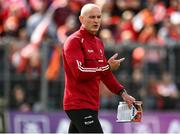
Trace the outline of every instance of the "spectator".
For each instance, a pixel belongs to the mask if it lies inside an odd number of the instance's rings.
[[[27,95],[25,89],[23,89],[23,87],[19,85],[15,85],[13,89],[13,91],[11,95],[12,96],[10,100],[10,104],[9,108],[12,110],[18,111],[25,112],[31,111],[31,105],[29,101],[28,100]]]
[[[159,97],[158,99],[159,103],[160,103],[158,108],[161,109],[167,109],[165,110],[170,109],[168,110],[173,109],[175,108],[177,103],[178,103],[177,100],[179,96],[178,95],[178,90],[176,84],[173,82],[171,74],[168,72],[163,72],[162,75],[160,82],[158,85],[157,90],[157,94]]]
[[[129,89],[132,89],[127,91],[131,94],[134,94],[134,97],[138,100],[142,100],[143,94],[142,96],[143,92],[142,94],[143,91],[141,90],[145,90],[144,89],[143,85],[144,87],[142,80],[143,82],[144,76],[141,68],[137,67],[136,66],[133,70],[132,75],[132,79],[130,83],[129,84]]]
[[[117,36],[116,40],[116,43],[129,43],[135,41],[136,41],[137,35],[133,27],[132,23],[132,19],[134,16],[133,12],[129,10],[130,11],[126,10],[128,11],[124,11],[121,18],[122,18],[122,19],[119,25],[117,25],[118,30],[117,33],[116,38]]]
[[[16,66],[15,65],[18,74],[22,74],[26,80],[28,88],[27,89],[30,96],[32,97],[33,103],[37,103],[35,102],[40,100],[40,77],[42,74],[41,66],[42,64],[41,59],[42,61],[41,49],[43,46],[43,40],[47,40],[50,39],[50,38],[46,30],[51,22],[55,10],[60,6],[55,3],[58,1],[54,1],[51,5],[47,10],[42,19],[33,31],[33,32],[30,38],[30,42],[20,50],[13,55],[13,60],[18,60],[18,62],[16,61],[12,61]],[[47,64],[47,69],[44,75],[45,75],[46,79],[50,81],[52,80],[52,81],[57,79],[59,75],[60,63],[60,50],[59,52],[60,47],[56,39],[55,41],[53,37],[52,42],[48,42],[48,43],[52,43],[54,45],[50,45],[46,44],[49,49],[47,52],[48,52],[47,56],[48,56]]]
[[[158,96],[157,92],[158,82],[159,82],[157,78],[153,75],[151,75],[148,77],[147,90],[145,93],[144,100],[145,109],[148,110],[153,110],[158,109],[159,103],[157,100],[158,100]]]
[[[27,3],[23,0],[1,0],[0,3],[1,10],[0,17],[1,21],[2,19],[0,26],[1,24],[1,32],[0,30],[1,35],[3,35],[17,37],[18,34],[17,34],[21,28],[25,27],[26,19],[27,19],[29,15],[29,11],[27,7],[28,7]]]
[[[115,46],[115,41],[113,37],[113,35],[111,31],[112,30],[107,29],[109,28],[105,28],[101,30],[99,34],[99,35],[103,42],[106,46],[113,47],[114,44]]]

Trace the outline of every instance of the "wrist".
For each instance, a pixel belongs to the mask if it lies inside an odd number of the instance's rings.
[[[109,66],[109,70],[111,70],[111,67],[109,63],[107,61],[107,63]]]
[[[118,95],[121,96],[125,93],[126,93],[128,92],[124,89],[122,89],[119,93]]]

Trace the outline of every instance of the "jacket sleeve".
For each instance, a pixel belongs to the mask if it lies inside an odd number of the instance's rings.
[[[103,72],[101,76],[101,79],[103,83],[107,86],[110,91],[116,94],[119,94],[120,91],[124,89],[124,86],[117,81],[117,80],[111,71],[109,70],[110,71]]]
[[[101,73],[101,81],[107,86],[110,91],[116,94],[119,94],[120,91],[124,89],[124,86],[118,82],[111,70],[110,69],[102,72]],[[104,55],[104,60],[106,64],[108,64],[107,61],[106,57]]]
[[[69,38],[64,45],[63,53],[65,62],[66,62],[69,68],[69,69],[75,78],[75,79],[80,80],[88,80],[93,78],[99,75],[98,67],[92,68],[86,67],[84,64],[84,58],[83,51],[82,51],[80,39],[79,39],[75,37],[73,38]]]

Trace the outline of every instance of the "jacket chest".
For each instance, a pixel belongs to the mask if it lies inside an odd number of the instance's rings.
[[[104,63],[104,58],[103,60],[104,54],[104,49],[100,43],[101,42],[99,42],[96,40],[87,40],[87,39],[83,41],[82,46],[84,57],[85,64],[89,66],[89,65],[93,67],[94,66],[100,65]]]
[[[90,40],[84,40],[82,45],[83,51],[85,58],[86,59],[98,60],[103,59],[104,55],[104,51],[103,53],[104,50],[101,44],[96,40],[92,40],[88,39]]]

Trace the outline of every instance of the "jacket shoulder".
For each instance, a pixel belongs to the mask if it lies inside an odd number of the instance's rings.
[[[68,49],[68,48],[73,46],[78,43],[80,43],[82,38],[80,33],[78,33],[78,31],[74,33],[69,36],[66,40],[64,44],[64,49]]]
[[[83,37],[81,35],[78,30],[77,32],[76,30],[76,32],[72,34],[67,38],[65,43],[70,41],[79,40]]]

